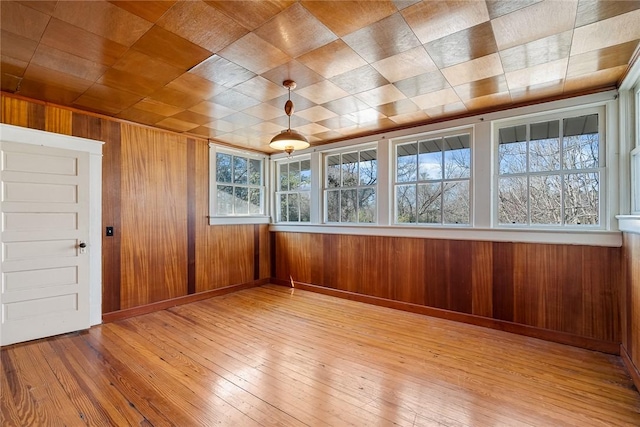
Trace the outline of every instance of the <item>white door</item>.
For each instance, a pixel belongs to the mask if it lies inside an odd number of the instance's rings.
[[[88,328],[90,324],[89,275],[89,154],[85,152],[18,143],[1,142],[1,228],[2,256],[0,265],[1,279],[0,303],[1,307],[0,345],[5,345]]]

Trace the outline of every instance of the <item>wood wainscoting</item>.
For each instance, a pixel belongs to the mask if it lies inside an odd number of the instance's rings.
[[[12,95],[1,93],[2,123],[104,141],[103,154],[103,227],[114,226],[114,236],[103,236],[103,285],[102,306],[104,314],[170,301],[174,303],[184,297],[231,286],[254,283],[271,277],[269,232],[267,225],[208,226],[209,150],[208,141],[71,109],[62,108]]]
[[[271,233],[274,258],[275,283],[287,284],[291,278],[295,281],[322,287],[316,290],[337,290],[334,294],[371,297],[366,301],[416,311],[416,307],[430,308],[429,314],[517,332],[616,354],[620,351],[619,285],[622,275],[622,248],[572,245],[470,241],[393,237],[283,232]]]
[[[622,345],[622,349],[621,353],[624,360],[637,388],[640,390],[640,234],[630,233],[624,232],[623,236],[624,270],[627,279],[623,281],[623,288],[621,293]]]

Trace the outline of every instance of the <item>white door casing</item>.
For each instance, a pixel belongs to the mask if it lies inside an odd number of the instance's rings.
[[[82,329],[101,322],[101,142],[0,124],[1,178],[1,205],[0,314],[0,346]]]

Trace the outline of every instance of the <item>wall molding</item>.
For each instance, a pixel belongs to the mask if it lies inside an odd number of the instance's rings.
[[[558,331],[548,330],[526,325],[469,314],[419,305],[361,294],[294,281],[296,288],[355,301],[406,311],[418,314],[480,326],[553,342],[615,355],[620,355],[621,350],[620,343],[605,341]],[[291,287],[291,282],[281,279],[271,278],[271,283],[283,286]]]
[[[640,234],[640,215],[617,215],[616,217],[618,220],[619,225],[619,229],[623,232],[627,232],[631,233]]]
[[[620,354],[626,368],[636,388],[636,389],[640,391],[640,370],[636,367],[631,358],[625,347],[621,343],[620,348]]]
[[[268,284],[270,279],[261,279],[248,282],[224,287],[220,288],[161,301],[153,303],[112,312],[103,314],[102,319],[103,323],[108,323],[128,318],[163,310],[173,307],[235,292],[243,290]]]

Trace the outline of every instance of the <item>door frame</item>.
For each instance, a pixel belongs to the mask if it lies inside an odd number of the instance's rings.
[[[89,239],[88,244],[89,270],[90,326],[102,323],[102,232],[102,147],[104,142],[94,140],[4,124],[0,124],[0,150],[3,142],[10,142],[27,144],[85,152],[89,152]]]

